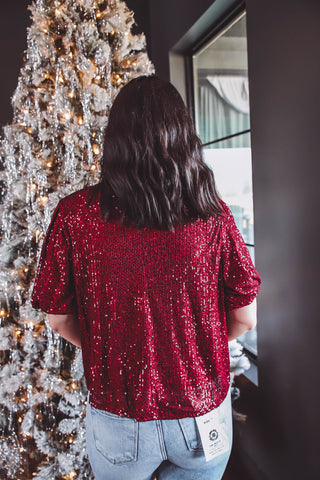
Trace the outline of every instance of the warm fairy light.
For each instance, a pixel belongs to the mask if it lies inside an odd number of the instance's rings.
[[[41,196],[39,198],[40,202],[44,207],[48,201],[49,200],[47,196]]]
[[[43,232],[39,230],[38,230],[34,233],[36,233],[36,241],[37,243],[42,236],[43,236]]]
[[[96,155],[100,154],[100,150],[98,146],[99,145],[93,144],[92,149],[95,155]]]
[[[50,105],[48,108],[49,111],[53,112],[54,109],[53,106]]]
[[[18,291],[22,290],[23,287],[21,285],[17,285],[16,288],[16,290],[20,290]]]
[[[72,444],[74,440],[75,439],[71,436],[70,435],[68,440],[69,444]]]
[[[29,127],[27,130],[27,131],[30,135],[33,131],[32,127]]]
[[[75,390],[77,387],[76,383],[74,382],[71,383],[71,388]]]
[[[64,77],[61,75],[59,75],[59,83],[64,84]]]
[[[21,423],[22,423],[23,419],[21,416],[18,418],[18,422]]]
[[[20,371],[24,371],[24,367],[20,367]]]
[[[73,53],[71,51],[69,54],[70,59],[71,58],[73,58]]]
[[[24,447],[20,447],[19,452],[21,453],[25,451]]]
[[[47,167],[51,168],[53,165],[54,164],[50,161],[48,162],[47,163]]]
[[[113,29],[110,33],[111,36],[114,36],[115,35],[115,31]]]
[[[95,80],[101,80],[101,75],[97,75],[95,78],[97,79]]]
[[[93,132],[92,135],[93,138],[97,137],[96,136],[96,132]]]
[[[1,308],[0,313],[1,318],[2,316],[6,316],[6,312],[3,308],[2,310]]]
[[[96,12],[96,17],[99,18],[101,17],[102,13],[99,11]]]
[[[68,93],[68,97],[70,98],[74,98],[75,94],[73,91],[69,91]]]
[[[113,74],[112,77],[112,81],[114,85],[121,85],[122,79],[120,75],[118,74]]]
[[[93,164],[90,168],[91,171],[95,171],[97,167],[95,167],[97,166]]]
[[[28,272],[29,271],[29,267],[25,267],[23,270],[25,271],[23,272]]]
[[[79,117],[78,119],[78,123],[79,125],[83,125],[84,123],[84,121],[82,117]]]
[[[71,118],[71,113],[69,112],[67,112],[63,114],[63,118],[66,120],[70,120]]]

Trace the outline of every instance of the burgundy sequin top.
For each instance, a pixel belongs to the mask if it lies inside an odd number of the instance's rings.
[[[90,394],[90,402],[94,407],[141,421],[156,419],[170,419],[201,415],[220,405],[227,393],[230,381],[226,320],[226,311],[250,304],[259,292],[260,279],[228,207],[223,203],[225,215],[197,221],[176,228],[175,233],[147,228],[142,230],[114,221],[105,222],[100,218],[99,186],[91,186],[78,191],[60,200],[55,210],[44,241],[32,295],[32,307],[54,314],[75,314],[79,322],[86,381]]]

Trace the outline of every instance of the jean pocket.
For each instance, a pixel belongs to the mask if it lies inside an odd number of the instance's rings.
[[[138,433],[138,423],[136,419],[123,417],[101,410],[95,408],[91,406],[92,426],[96,449],[111,463],[119,465],[137,461]]]
[[[197,425],[194,417],[190,418],[184,418],[178,419],[188,450],[196,452],[202,452],[203,454],[203,449],[201,440]]]

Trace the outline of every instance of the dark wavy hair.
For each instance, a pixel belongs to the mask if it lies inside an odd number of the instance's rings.
[[[196,133],[192,119],[179,93],[172,84],[154,75],[138,77],[132,80],[121,89],[112,106],[106,131],[100,181],[100,196],[101,216],[106,221],[111,218],[111,213],[115,204],[120,214],[120,222],[134,224],[139,230],[147,226],[174,232],[175,227],[200,218],[205,219],[222,212],[218,194],[216,190],[213,172],[202,160],[201,142]]]

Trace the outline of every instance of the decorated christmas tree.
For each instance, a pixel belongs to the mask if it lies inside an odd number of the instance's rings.
[[[12,124],[5,127],[0,147],[1,177],[4,186],[3,193],[0,258],[0,478],[13,480],[93,479],[86,455],[84,421],[86,398],[86,388],[83,375],[81,351],[59,337],[48,327],[46,314],[31,307],[30,300],[42,243],[52,215],[59,200],[72,192],[99,181],[103,136],[111,104],[119,89],[131,79],[142,74],[152,74],[153,68],[146,53],[144,34],[134,35],[131,30],[134,23],[133,14],[122,0],[35,0],[30,8],[32,15],[32,24],[28,32],[28,46],[12,102],[14,115]]]

